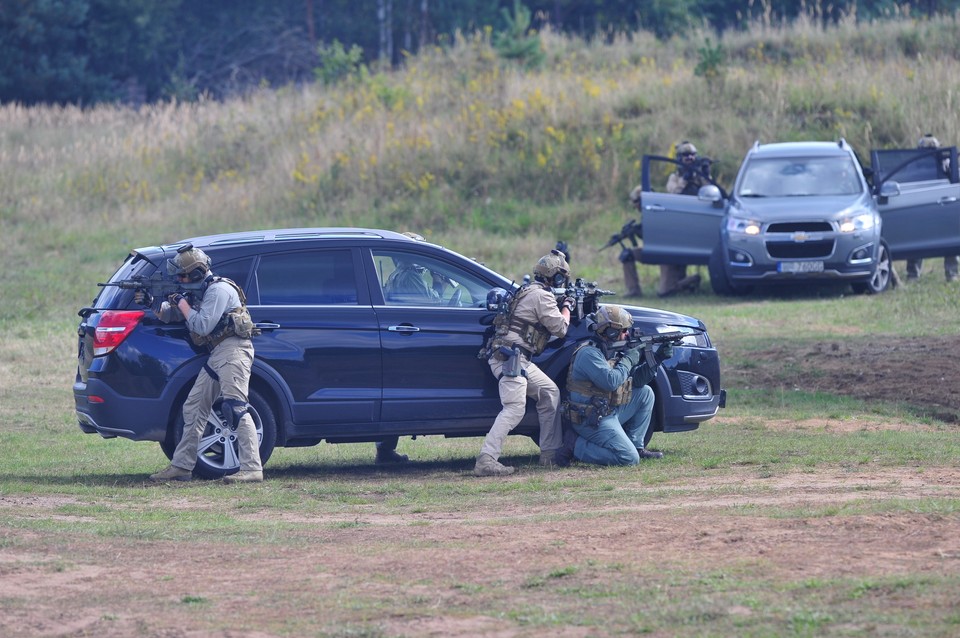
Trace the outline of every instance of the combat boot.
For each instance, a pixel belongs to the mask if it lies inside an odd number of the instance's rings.
[[[563,439],[563,444],[561,448],[557,450],[555,460],[557,466],[562,467],[567,467],[574,459],[575,444],[578,436],[572,428],[568,428],[564,430]]]
[[[166,481],[192,481],[192,470],[184,469],[170,464],[168,467],[161,471],[151,475],[149,477],[151,481],[159,482]]]
[[[557,466],[556,460],[557,450],[542,450],[540,454],[539,460],[539,464],[541,467],[550,468]]]
[[[375,464],[390,464],[403,463],[408,461],[408,456],[406,455],[400,454],[394,450],[383,450],[378,448],[376,453]]]
[[[516,468],[502,465],[488,453],[481,453],[478,457],[476,461],[475,467],[473,472],[475,476],[503,476],[513,474]]]
[[[241,470],[231,475],[226,475],[223,479],[224,483],[238,483],[259,482],[263,482],[263,472],[258,470]]]
[[[660,459],[664,456],[662,452],[656,451],[647,450],[643,448],[639,448],[637,451],[639,455],[640,459]]]

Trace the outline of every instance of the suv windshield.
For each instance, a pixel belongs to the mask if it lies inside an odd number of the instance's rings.
[[[863,187],[852,159],[848,157],[792,157],[790,158],[761,158],[751,159],[744,170],[737,194],[741,197],[786,197],[856,195],[863,192]]]

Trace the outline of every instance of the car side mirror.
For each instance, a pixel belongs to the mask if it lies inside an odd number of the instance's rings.
[[[882,198],[886,198],[898,196],[901,192],[899,183],[894,181],[883,182],[880,188],[878,195]]]
[[[706,202],[710,202],[716,205],[722,200],[722,195],[719,188],[716,185],[708,184],[701,187],[698,192],[698,200]]]

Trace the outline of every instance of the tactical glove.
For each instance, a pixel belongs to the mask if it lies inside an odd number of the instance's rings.
[[[624,351],[621,361],[627,362],[630,369],[632,369],[638,365],[642,356],[641,348],[638,347]]]
[[[149,292],[141,290],[137,290],[134,295],[134,302],[144,307],[151,306],[153,302],[153,296]]]
[[[574,297],[565,296],[562,300],[560,305],[561,309],[566,308],[572,312],[576,306],[576,301]]]
[[[673,356],[674,350],[673,344],[668,342],[661,345],[656,354],[656,357],[659,362],[661,362],[671,358]]]
[[[178,307],[180,300],[184,299],[184,295],[180,293],[174,293],[169,295],[167,299],[168,303],[169,303],[173,306]]]

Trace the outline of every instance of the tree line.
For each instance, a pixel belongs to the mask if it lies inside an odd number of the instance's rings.
[[[958,12],[960,0],[918,0],[910,4],[885,0],[654,0],[270,0],[11,0],[0,0],[0,103],[88,105],[105,102],[138,104],[168,99],[192,100],[204,95],[219,99],[261,87],[314,81],[326,51],[351,52],[365,64],[394,65],[426,46],[442,46],[459,33],[490,28],[493,33],[537,32],[546,29],[587,38],[606,37],[642,30],[654,33],[658,38],[683,37],[688,29],[706,27],[720,34],[729,29],[741,29],[757,19],[781,24],[802,15],[826,23],[849,19],[917,18]]]

